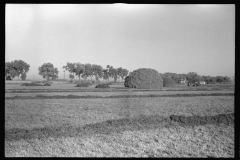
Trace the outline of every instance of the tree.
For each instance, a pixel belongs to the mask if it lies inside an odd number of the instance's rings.
[[[85,69],[83,75],[82,75],[86,81],[86,78],[92,75],[93,73],[92,69],[92,65],[88,63],[84,65],[85,67]]]
[[[117,68],[117,74],[118,78],[122,77],[123,75],[123,68],[121,67],[119,68]]]
[[[49,63],[44,63],[43,65],[38,68],[39,72],[39,75],[42,75],[44,79],[46,78],[48,82],[50,77],[54,77],[57,76],[58,73],[57,68],[54,68],[53,64]]]
[[[77,62],[76,67],[75,74],[79,77],[79,81],[80,79],[81,74],[84,74],[85,68],[84,64],[78,63]]]
[[[27,78],[26,73],[25,73],[21,75],[21,78],[23,81],[26,80],[26,76]]]
[[[178,83],[182,82],[181,81],[181,80],[185,80],[187,76],[186,74],[178,74],[179,79]]]
[[[176,84],[174,80],[169,77],[162,76],[163,82],[163,87],[176,87]]]
[[[54,68],[54,70],[53,75],[50,75],[49,78],[53,79],[51,80],[56,80],[58,78],[58,74],[59,72],[57,68]]]
[[[103,68],[99,65],[93,64],[92,67],[93,75],[95,76],[96,80],[97,82],[99,78],[102,78],[103,74]]]
[[[21,60],[16,60],[12,63],[14,63],[14,67],[18,73],[17,76],[18,74],[18,79],[20,75],[20,74],[24,76],[24,74],[25,74],[29,71],[30,65],[25,62]]]
[[[200,77],[197,73],[193,72],[189,72],[187,75],[187,78],[185,79],[187,79],[189,83],[200,83]]]
[[[125,78],[124,86],[129,88],[133,88],[150,89],[161,89],[163,86],[163,80],[159,73],[156,70],[148,68],[141,68],[136,70],[135,70]]]
[[[115,73],[113,66],[107,65],[108,73],[108,80],[109,82],[109,78],[114,78],[114,73],[115,75],[114,71]]]
[[[163,74],[163,76],[168,77],[174,80],[176,82],[174,83],[179,83],[180,80],[181,82],[181,77],[178,76],[178,74],[174,73],[167,72]]]
[[[207,83],[209,83],[211,78],[209,75],[207,76],[202,76],[203,80]]]
[[[111,74],[114,79],[115,83],[116,82],[118,77],[118,73],[117,69],[113,68],[111,70]]]
[[[108,69],[103,69],[103,79],[109,80],[109,78]]]
[[[73,79],[74,79],[74,75],[76,71],[76,63],[70,63],[68,61],[66,66],[63,66],[63,70],[64,69],[69,72],[69,73],[73,75]]]
[[[123,69],[122,74],[122,79],[123,81],[123,77],[124,79],[128,74],[129,71],[127,69]]]
[[[221,83],[223,83],[224,79],[225,78],[221,76],[217,76],[216,78],[216,82]]]
[[[10,75],[12,79],[16,77],[17,76],[19,76],[19,73],[14,69],[13,69],[9,72],[9,76]]]
[[[113,66],[107,65],[108,70],[108,74],[109,78],[113,77],[113,71],[112,73]]]
[[[23,77],[27,75],[25,74],[29,71],[30,65],[25,62],[21,60],[15,60],[11,62],[6,62],[5,65],[5,78],[8,74],[9,77],[10,75],[12,79],[13,78],[17,76],[19,80],[19,76],[22,75],[21,77]]]
[[[15,69],[12,67],[14,67],[12,62],[5,62],[5,77],[10,76],[12,78],[10,74],[11,71]]]
[[[70,81],[72,82],[73,78],[74,80],[74,75],[73,74],[69,74]]]
[[[210,78],[209,82],[215,84],[216,82],[216,77],[210,77]]]
[[[230,83],[231,81],[230,77],[225,76],[226,77],[223,77],[224,84],[225,83]]]

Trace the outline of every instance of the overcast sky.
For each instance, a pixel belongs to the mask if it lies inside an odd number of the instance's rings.
[[[23,60],[30,65],[30,69],[27,75],[27,79],[32,79],[34,74],[36,79],[41,77],[38,73],[38,67],[45,63],[49,62],[59,69],[59,78],[63,78],[63,71],[62,66],[67,64],[67,62],[75,63],[79,62],[84,63],[98,64],[105,68],[108,64],[114,67],[122,67],[131,71],[141,68],[151,68],[156,70],[161,73],[170,72],[181,74],[181,73],[196,72],[201,75],[219,76],[234,76],[235,68],[235,5],[184,5],[134,4],[59,4],[6,4],[5,37],[6,35],[5,61]],[[68,79],[68,71],[64,76]]]

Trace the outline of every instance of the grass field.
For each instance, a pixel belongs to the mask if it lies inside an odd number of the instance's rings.
[[[143,91],[112,88],[103,90],[91,88],[91,90],[74,87],[74,84],[54,84],[49,92],[45,91],[44,87],[39,88],[35,87],[25,87],[14,84],[7,84],[5,90],[5,156],[8,157],[116,157],[234,157],[234,86],[228,85],[217,85],[201,86],[201,88],[183,86],[179,86],[174,89],[165,88],[159,91]],[[104,98],[68,98],[67,95],[86,96],[101,96]],[[61,95],[67,98],[47,98],[55,95]],[[148,97],[148,95],[163,95],[166,97]],[[38,95],[45,95],[45,98],[37,99]],[[136,96],[125,98],[120,95]],[[28,99],[21,99],[21,97],[32,97]],[[121,97],[111,98],[109,96],[119,96]],[[62,89],[61,93],[58,89]],[[213,96],[210,94],[218,94]],[[140,97],[143,95],[147,97]]]

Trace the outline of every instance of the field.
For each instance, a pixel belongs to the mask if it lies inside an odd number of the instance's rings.
[[[120,85],[113,85],[108,89],[102,89],[94,88],[94,85],[88,88],[79,88],[72,84],[54,84],[48,87],[44,86],[37,87],[27,86],[20,86],[20,84],[6,84],[5,91],[5,156],[8,157],[225,157],[234,157],[234,85],[207,85],[198,87],[178,86],[175,88],[164,88],[161,90],[147,90],[127,89]]]

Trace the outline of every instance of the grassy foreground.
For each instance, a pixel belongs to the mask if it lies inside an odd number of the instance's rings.
[[[129,98],[71,99],[5,99],[5,156],[10,157],[32,157],[36,156],[47,157],[130,157],[234,157],[234,96],[209,96],[179,97]]]

